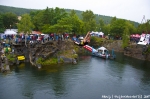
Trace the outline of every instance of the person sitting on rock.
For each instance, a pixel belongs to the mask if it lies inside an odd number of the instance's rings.
[[[79,46],[83,46],[88,44],[90,41],[90,39],[91,35],[89,31],[83,40],[82,38],[80,41],[81,42],[74,41],[75,44]]]

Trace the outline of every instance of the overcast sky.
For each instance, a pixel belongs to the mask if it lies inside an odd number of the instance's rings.
[[[117,16],[115,17],[120,18],[135,21],[141,23],[143,17],[145,14],[145,19],[150,19],[150,0],[0,0],[0,5],[3,5],[17,7],[25,8],[38,9],[46,9],[46,7],[53,8],[57,7],[61,8],[72,9],[83,11],[89,10],[93,11],[94,14],[98,14],[108,16],[113,16],[111,17]]]

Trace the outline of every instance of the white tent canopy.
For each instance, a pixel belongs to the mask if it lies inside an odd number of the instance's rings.
[[[12,30],[11,30],[7,30],[3,33],[6,35],[18,34],[14,31]]]
[[[103,38],[104,34],[103,32],[93,32],[93,30],[90,34],[93,36],[100,36],[100,34]]]
[[[101,47],[96,50],[108,50],[106,48],[102,46],[103,47]]]
[[[98,34],[103,36],[105,34],[103,32],[99,32]]]

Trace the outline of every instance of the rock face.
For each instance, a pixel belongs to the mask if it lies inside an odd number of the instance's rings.
[[[73,41],[69,40],[66,40],[62,41],[50,41],[43,43],[37,43],[29,44],[26,47],[24,43],[20,45],[12,45],[12,49],[14,49],[14,53],[16,56],[19,55],[24,55],[26,59],[25,61],[29,62],[33,65],[39,67],[37,68],[41,68],[41,64],[38,64],[37,61],[39,58],[43,58],[45,60],[49,60],[51,58],[56,57],[59,64],[60,63],[71,63],[76,64],[77,62],[77,52],[80,55],[85,54],[83,53],[88,52],[82,48],[76,45],[74,45]],[[147,51],[147,48],[145,48],[142,46],[138,46],[138,45],[134,43],[130,43],[129,47],[128,47],[124,49],[122,47],[122,41],[120,40],[115,40],[117,41],[109,42],[104,42],[100,45],[106,47],[107,49],[112,50],[112,49],[117,52],[123,52],[125,56],[126,55],[135,58],[143,60],[147,60],[150,61],[150,54],[143,53]]]
[[[121,40],[117,40],[110,43],[111,42],[104,42],[102,45],[106,47],[107,49],[112,50],[112,49],[117,52],[124,52],[124,49],[122,47],[122,41]]]
[[[43,58],[45,60],[50,58],[51,57],[57,57],[58,61],[59,64],[61,59],[62,61],[63,59],[63,63],[76,63],[76,60],[71,56],[74,56],[72,55],[77,53],[73,53],[74,48],[73,43],[74,42],[68,41],[51,41],[41,44],[35,44],[30,46],[29,55],[30,61],[32,64],[33,65],[40,65],[35,62],[39,59],[37,58]]]
[[[127,47],[124,51],[124,55],[125,55],[135,58],[142,60],[146,60],[150,61],[150,54],[145,54],[145,53],[147,50],[147,46],[135,45],[130,46],[132,47]]]
[[[55,53],[56,53],[57,50],[58,52],[58,48],[56,42],[48,42],[41,44],[37,44],[35,43],[29,46],[29,56],[30,62],[31,64],[36,66],[36,62],[37,58],[42,57],[43,59],[47,59],[51,54],[51,56]]]
[[[32,65],[37,66],[40,68],[41,66],[41,64],[37,64],[37,60],[40,58],[42,58],[44,60],[49,60],[49,59],[54,57],[57,58],[58,63],[62,63],[60,62],[67,63],[71,63],[76,64],[77,62],[77,58],[78,54],[77,56],[75,49],[75,46],[73,42],[74,41],[69,40],[65,40],[61,41],[57,40],[59,41],[49,41],[42,43],[37,43],[37,42],[30,44],[28,43],[26,47],[25,44],[25,43],[18,44],[14,44],[10,45],[13,47],[11,47],[14,52],[13,53],[15,56],[16,54],[16,58],[17,60],[17,56],[22,55],[25,56],[25,61],[23,62],[30,62]],[[16,61],[15,63],[17,64],[18,62]]]
[[[143,60],[147,60],[150,61],[150,54],[146,53],[148,54],[145,54],[143,53],[147,51],[147,46],[139,45],[138,45],[135,43],[130,42],[129,47],[128,47],[124,49],[122,47],[122,41],[121,40],[117,40],[111,43],[107,43],[109,44],[105,43],[102,45],[104,46],[110,50],[114,49],[114,51],[119,52],[123,52],[125,56],[126,55],[137,59]]]

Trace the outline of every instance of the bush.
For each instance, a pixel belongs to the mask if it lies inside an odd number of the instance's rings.
[[[44,59],[40,57],[39,59],[38,57],[37,64],[46,65],[48,65],[57,64],[58,62],[57,58],[52,58],[44,60]]]
[[[95,37],[97,36],[92,36],[91,39],[90,45],[94,46],[92,47],[98,47],[100,46],[105,42],[110,40],[106,40],[105,38]]]
[[[150,54],[150,46],[148,46],[147,50],[142,53],[144,54]]]
[[[40,57],[41,58],[37,58],[39,59],[35,62],[38,64],[43,64],[41,63],[45,60],[44,59]]]
[[[6,54],[7,59],[12,62],[15,61],[16,57],[16,56],[12,54],[8,54],[7,56]]]

